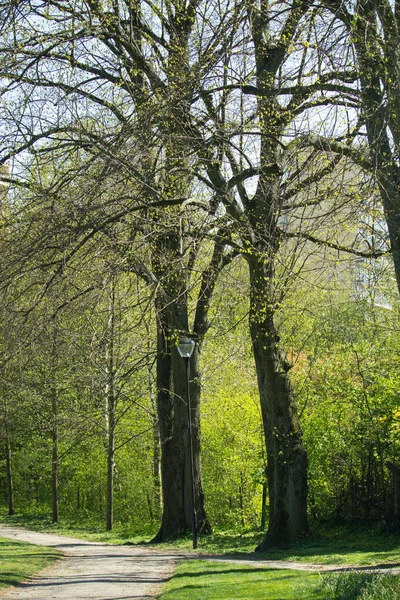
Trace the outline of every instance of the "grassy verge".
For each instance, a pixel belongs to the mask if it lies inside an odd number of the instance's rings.
[[[400,563],[400,534],[389,533],[370,526],[363,527],[346,525],[338,526],[321,526],[306,539],[294,544],[290,548],[270,551],[257,555],[261,559],[300,561],[318,564],[330,564],[364,566]],[[29,528],[34,530],[57,533],[95,541],[116,544],[137,544],[146,543],[155,532],[134,532],[127,526],[117,525],[112,533],[106,533],[103,524],[80,520],[63,520],[58,524],[52,524],[49,515],[37,514],[27,514],[10,517],[0,510],[0,522]],[[252,553],[262,538],[262,533],[253,530],[225,531],[216,529],[211,536],[200,536],[198,552],[211,554]],[[170,544],[157,545],[160,548],[191,551],[191,538],[187,537]]]
[[[357,571],[347,571],[349,572],[333,573],[323,576],[322,581],[323,589],[326,595],[327,600],[398,600],[400,597],[400,581],[399,577],[391,574],[373,573]]]
[[[266,600],[294,600],[323,600],[325,596],[322,589],[321,579],[319,574],[299,571],[276,570],[224,563],[213,563],[195,560],[179,565],[173,578],[168,582],[158,600],[219,600]]]
[[[57,550],[33,545],[6,539],[0,537],[0,589],[17,584],[41,570],[59,558],[60,554]]]
[[[266,600],[316,600],[398,600],[400,596],[400,582],[399,577],[387,574],[352,571],[328,574],[321,576],[313,572],[270,569],[224,563],[212,563],[196,560],[180,564],[174,576],[164,587],[162,593],[158,596],[159,600],[197,600]]]

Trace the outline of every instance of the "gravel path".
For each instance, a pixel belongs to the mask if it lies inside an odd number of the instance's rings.
[[[0,537],[10,538],[39,545],[44,545],[56,548],[64,554],[64,559],[52,565],[17,588],[13,588],[0,592],[1,600],[88,600],[142,600],[152,598],[159,592],[162,584],[172,575],[177,561],[181,556],[170,553],[139,547],[114,546],[80,540],[63,536],[33,532],[12,527],[0,525]]]

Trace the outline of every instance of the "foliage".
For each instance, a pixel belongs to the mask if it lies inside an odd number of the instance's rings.
[[[391,7],[378,2],[368,15],[368,1],[349,7],[334,0],[319,6],[308,2],[176,3],[36,2],[1,3],[1,161],[13,161],[13,188],[1,207],[1,253],[7,257],[0,271],[2,331],[0,397],[1,484],[4,491],[12,456],[16,506],[48,509],[57,484],[61,512],[71,518],[104,519],[110,486],[115,492],[115,522],[150,530],[160,519],[160,429],[165,453],[172,439],[180,471],[169,479],[179,485],[189,473],[182,448],[186,441],[181,365],[169,359],[179,332],[197,335],[204,380],[195,372],[196,411],[202,387],[202,441],[206,505],[216,526],[255,526],[261,521],[261,491],[266,482],[266,453],[272,491],[268,510],[280,536],[282,518],[296,501],[305,525],[306,463],[301,430],[297,418],[297,402],[309,460],[309,510],[315,520],[334,516],[380,520],[393,518],[392,482],[384,463],[399,456],[399,320],[391,280],[385,217],[393,243],[399,240],[395,215],[398,197],[386,182],[398,182],[397,127],[391,109],[398,95],[393,82]],[[375,160],[373,171],[364,142],[364,120]],[[217,340],[224,335],[225,358],[215,360]],[[375,174],[384,197],[385,215],[376,199]],[[110,311],[111,283],[116,282],[116,311]],[[375,145],[391,131],[387,149]],[[384,57],[384,75],[372,76]],[[240,265],[221,275],[235,257]],[[295,480],[302,493],[289,493]],[[261,402],[263,420],[256,402],[256,388]]]
[[[326,295],[319,294],[311,288],[307,293],[307,306],[302,307],[298,294],[290,302],[297,301],[292,317],[289,306],[284,329],[289,344],[292,348],[293,374],[298,393],[304,436],[309,458],[310,512],[314,518],[327,518],[331,515],[361,519],[391,519],[393,515],[392,488],[392,477],[385,465],[386,461],[395,461],[399,451],[399,432],[398,403],[400,347],[398,341],[399,324],[396,301],[384,307],[365,298],[357,301],[351,288]],[[303,326],[298,326],[297,311],[302,311]]]
[[[213,522],[218,528],[255,527],[260,524],[261,510],[262,483],[265,478],[264,472],[263,445],[261,418],[254,378],[254,367],[249,350],[247,337],[241,326],[235,328],[233,334],[223,333],[223,326],[227,327],[228,315],[220,315],[220,334],[216,339],[210,339],[204,352],[204,396],[201,410],[202,428],[203,471],[208,511]],[[217,354],[222,351],[219,345],[220,335],[224,338],[225,351],[231,352],[229,356]],[[231,343],[229,351],[225,345],[230,339]],[[235,314],[237,320],[240,314],[239,309]],[[223,317],[226,323],[221,323]]]

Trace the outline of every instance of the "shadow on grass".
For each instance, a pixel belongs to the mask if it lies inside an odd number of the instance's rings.
[[[6,587],[12,586],[17,587],[22,585],[22,584],[21,580],[15,579],[15,573],[2,573],[0,576],[0,590],[3,588],[8,588]]]
[[[377,562],[398,562],[400,555],[400,533],[391,533],[383,530],[376,526],[344,523],[338,524],[317,523],[316,532],[287,548],[272,549],[254,554],[255,547],[262,541],[263,533],[255,530],[229,531],[218,530],[208,536],[199,536],[199,552],[212,555],[223,554],[227,557],[244,558],[252,560],[299,560],[312,562],[331,556],[334,563],[336,555],[339,563],[341,556],[354,554],[355,561],[358,554],[369,553],[368,559]],[[36,530],[79,536],[80,532],[90,539],[92,534],[98,542],[123,544],[129,546],[140,546],[187,551],[192,546],[190,536],[165,544],[150,544],[154,531],[133,531],[129,526],[117,525],[112,533],[107,533],[103,524],[84,518],[65,519],[59,524],[52,524],[50,514],[41,512],[9,516],[4,512],[0,518],[6,524],[20,526]]]
[[[259,575],[266,572],[271,573],[275,571],[280,574],[275,578],[269,577],[268,581],[276,579],[292,579],[299,573],[296,571],[288,571],[282,574],[282,570],[275,568],[269,568],[265,567],[253,568],[249,567],[245,568],[231,568],[207,569],[197,572],[176,572],[173,577],[174,579],[185,578],[194,578],[219,575],[253,574],[256,573]]]
[[[7,560],[17,560],[21,561],[22,560],[50,558],[57,559],[59,555],[52,553],[40,552],[36,553],[16,554],[5,554],[2,552],[0,552],[1,561]]]

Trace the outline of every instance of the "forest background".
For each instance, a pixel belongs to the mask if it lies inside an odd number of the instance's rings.
[[[187,334],[197,342],[191,364],[192,380],[196,507],[200,532],[207,533],[213,527],[260,527],[267,530],[261,547],[285,543],[307,533],[308,521],[340,516],[395,524],[399,508],[393,500],[399,446],[398,291],[400,268],[398,13],[390,3],[237,2],[32,1],[0,2],[2,207],[1,216],[1,388],[0,403],[3,500],[10,513],[27,508],[49,509],[55,522],[61,516],[103,521],[109,531],[116,521],[163,541],[190,531],[190,476],[183,363],[175,348],[180,337]]]

